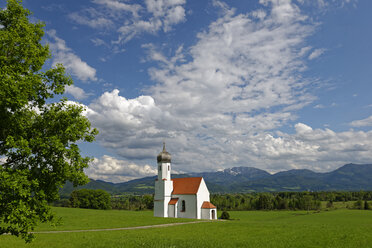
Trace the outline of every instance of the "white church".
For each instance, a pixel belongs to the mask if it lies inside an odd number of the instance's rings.
[[[179,178],[171,179],[171,155],[166,151],[164,142],[163,147],[163,151],[157,156],[158,168],[158,177],[155,181],[154,212],[154,216],[159,217],[189,218],[202,219],[217,219],[217,209],[210,201],[210,194],[203,178],[199,177]]]

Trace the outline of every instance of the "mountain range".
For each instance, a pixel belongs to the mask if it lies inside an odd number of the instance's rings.
[[[203,177],[211,193],[239,193],[262,192],[297,191],[349,191],[372,190],[372,164],[347,164],[333,171],[324,173],[319,173],[304,169],[297,169],[279,172],[272,175],[266,171],[252,167],[235,167],[215,172],[192,173],[186,174],[174,174],[171,178],[188,177]],[[121,194],[125,193],[138,194],[154,194],[154,181],[156,176],[137,179],[122,183],[113,183],[91,179],[89,183],[77,188],[102,189],[112,194]],[[69,195],[74,189],[71,183],[67,183],[61,190],[61,195]]]

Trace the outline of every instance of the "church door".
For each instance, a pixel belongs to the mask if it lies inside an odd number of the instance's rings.
[[[212,219],[215,219],[215,210],[212,210]]]

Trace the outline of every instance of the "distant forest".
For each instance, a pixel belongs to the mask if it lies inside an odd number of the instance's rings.
[[[224,194],[211,194],[211,202],[216,205],[218,210],[226,211],[235,210],[318,210],[322,208],[322,202],[326,202],[326,208],[332,208],[335,202],[354,202],[349,208],[362,209],[372,209],[371,204],[367,201],[372,201],[372,191],[360,191],[358,192],[289,192],[267,193]],[[106,209],[131,210],[153,210],[153,195],[128,195],[112,196],[111,198],[101,197],[102,203],[97,203],[97,197],[93,205],[88,203],[88,198],[92,200],[92,195],[97,194],[96,190],[77,190],[72,193],[70,198],[61,199],[53,204],[55,206]],[[102,193],[103,189],[98,191]],[[99,206],[106,206],[102,208]]]

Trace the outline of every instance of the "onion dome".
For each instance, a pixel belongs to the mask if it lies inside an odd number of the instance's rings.
[[[157,157],[157,162],[170,163],[171,161],[171,154],[166,151],[165,146],[165,142],[163,142],[163,149],[161,153],[160,152],[158,156]]]

